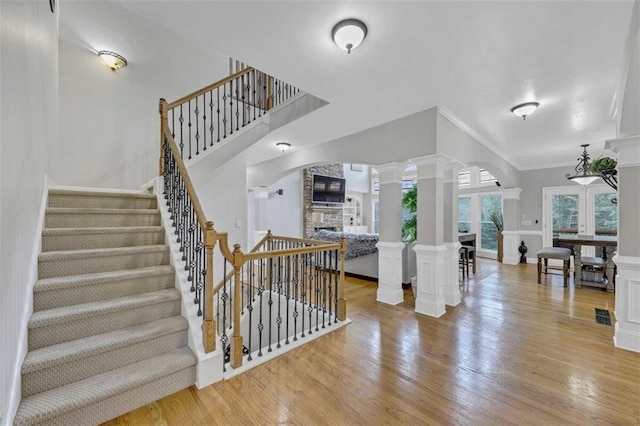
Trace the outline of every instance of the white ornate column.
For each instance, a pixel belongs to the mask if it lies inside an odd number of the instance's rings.
[[[633,351],[640,352],[640,217],[638,213],[640,209],[640,135],[606,141],[606,148],[612,150],[618,154],[617,164],[618,178],[618,240],[617,253],[613,259],[617,267],[615,290],[615,315],[616,319],[614,341],[615,346],[621,348]]]
[[[520,236],[518,231],[519,227],[519,204],[521,188],[514,187],[512,188],[501,188],[503,203],[503,220],[504,228],[502,232],[503,238],[503,264],[516,265],[519,263],[519,254],[518,249],[520,240]]]
[[[444,199],[443,194],[444,172],[450,163],[450,158],[440,154],[435,154],[410,160],[417,165],[417,243],[413,249],[416,253],[417,273],[417,292],[415,306],[415,312],[435,317],[441,317],[446,311],[444,293],[444,286],[446,270],[448,249],[444,244],[443,235],[444,221]]]
[[[443,238],[447,253],[445,259],[445,267],[443,287],[443,292],[446,305],[455,306],[461,302],[461,295],[459,285],[459,250],[461,246],[458,236],[458,173],[464,166],[463,164],[453,160],[446,166],[445,177],[443,183],[443,206],[444,210],[443,219]]]
[[[376,246],[378,250],[378,280],[377,301],[394,305],[402,302],[404,298],[402,286],[403,271],[402,252],[405,245],[402,241],[402,174],[406,165],[398,162],[375,166],[379,174],[379,241]]]

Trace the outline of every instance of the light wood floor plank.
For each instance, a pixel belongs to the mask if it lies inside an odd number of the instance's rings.
[[[256,424],[343,425],[406,424],[410,425],[569,424],[582,425],[593,424],[640,425],[640,354],[612,347],[613,327],[596,324],[594,308],[608,309],[614,317],[614,295],[591,288],[563,288],[561,275],[544,275],[541,285],[536,283],[536,265],[506,266],[490,260],[479,260],[478,273],[461,284],[463,302],[458,307],[447,307],[447,313],[438,320],[414,313],[412,291],[405,291],[405,301],[396,307],[376,302],[376,284],[351,278],[345,288],[351,324],[232,379],[198,390],[192,387],[115,419],[104,425],[252,425]]]

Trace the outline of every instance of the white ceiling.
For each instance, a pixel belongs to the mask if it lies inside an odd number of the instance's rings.
[[[574,164],[580,153],[580,144],[590,143],[593,157],[604,152],[604,140],[615,137],[615,121],[610,112],[634,1],[583,1],[527,2],[443,1],[331,2],[313,1],[279,2],[150,1],[116,0],[122,7],[179,33],[187,39],[201,42],[293,84],[326,101],[329,105],[275,132],[248,151],[250,162],[256,163],[281,154],[273,147],[277,140],[287,140],[297,149],[331,140],[438,105],[450,111],[518,168],[525,169]],[[361,46],[348,55],[331,41],[331,29],[339,20],[353,17],[362,19],[370,31]],[[524,122],[509,111],[515,104],[536,100],[541,107]]]

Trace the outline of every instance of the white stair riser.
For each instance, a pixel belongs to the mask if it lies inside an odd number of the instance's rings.
[[[163,244],[165,236],[164,230],[160,230],[151,232],[129,232],[107,233],[85,234],[51,235],[44,235],[42,241],[42,252],[54,251],[75,250],[139,246]]]
[[[47,202],[49,207],[74,208],[99,208],[122,209],[153,209],[157,208],[157,203],[155,197],[140,197],[124,196],[120,197],[114,196],[110,196],[102,197],[78,194],[67,193],[63,194],[51,193]]]
[[[45,228],[78,228],[101,227],[116,227],[139,226],[160,226],[160,214],[156,211],[151,211],[147,213],[137,213],[122,211],[111,213],[47,212],[45,218]]]
[[[51,260],[46,260],[40,259],[38,267],[38,275],[40,279],[72,275],[77,275],[131,269],[169,264],[169,252],[167,247],[166,250],[135,253],[128,253],[89,258],[82,257],[74,258]]]
[[[161,354],[188,345],[186,329],[176,332],[106,352],[97,354],[81,359],[76,359],[68,363],[54,366],[22,375],[22,387],[23,397],[25,397],[108,371]]]
[[[144,323],[177,315],[181,312],[179,299],[137,307],[133,309],[122,310],[89,317],[84,317],[65,322],[52,322],[51,324],[29,329],[28,338],[28,346],[29,350],[77,339]]]
[[[148,292],[171,288],[175,287],[175,275],[172,273],[165,274],[130,278],[114,281],[102,282],[93,284],[89,283],[76,287],[70,287],[58,289],[49,289],[45,291],[38,291],[34,292],[34,312],[66,306],[133,295]]]

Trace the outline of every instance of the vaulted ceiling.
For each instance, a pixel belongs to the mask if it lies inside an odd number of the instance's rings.
[[[204,43],[219,51],[285,80],[327,101],[329,105],[275,132],[249,151],[249,162],[256,163],[280,154],[272,147],[277,140],[286,140],[298,149],[332,140],[437,105],[445,108],[476,132],[479,138],[520,170],[574,164],[583,143],[591,143],[593,157],[604,152],[604,141],[615,137],[615,120],[610,114],[634,1],[557,1],[539,2],[434,1],[340,2],[306,1],[287,2],[259,1],[252,2],[154,1],[117,0],[119,5],[192,40]],[[367,24],[369,32],[361,46],[348,55],[331,41],[331,29],[340,19],[356,17]],[[538,110],[525,121],[509,112],[514,105],[534,100],[540,103]]]

